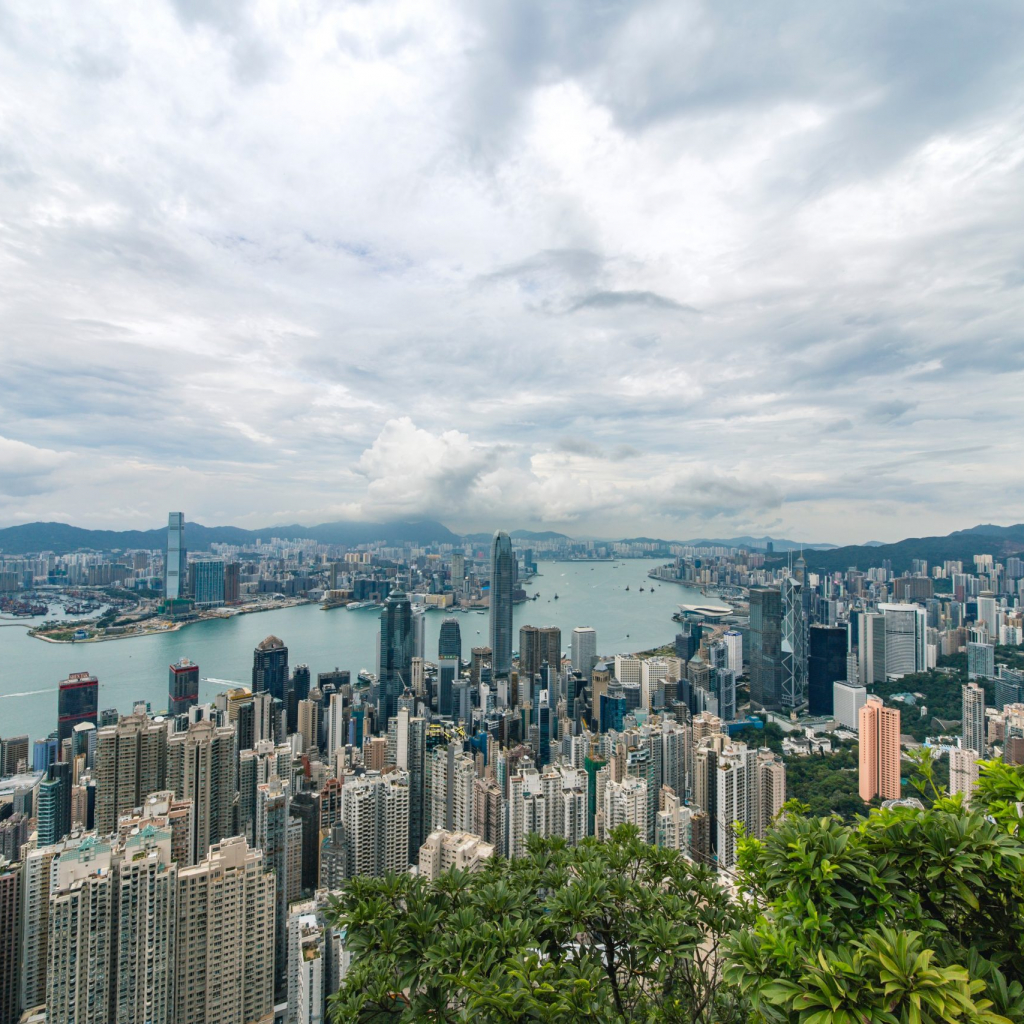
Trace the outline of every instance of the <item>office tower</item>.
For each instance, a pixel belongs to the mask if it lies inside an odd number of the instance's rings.
[[[462,645],[460,625],[457,619],[453,617],[446,617],[441,623],[438,642],[438,658],[443,659],[452,659],[461,660]]]
[[[179,800],[191,800],[193,805],[193,829],[189,847],[189,863],[196,864],[210,846],[235,834],[236,782],[235,732],[230,726],[218,727],[208,720],[203,720],[189,726],[187,731],[174,734],[167,741],[167,762],[166,785]]]
[[[425,658],[426,626],[426,608],[418,605],[411,613],[412,651],[412,657]],[[411,676],[405,680],[405,685],[411,685]]]
[[[833,716],[838,724],[848,729],[855,730],[859,729],[859,711],[866,701],[866,687],[847,682],[834,682],[833,687]]]
[[[251,849],[243,837],[232,837],[210,847],[208,856],[196,865],[178,870],[177,955],[175,965],[177,1021],[193,1024],[223,1024],[228,1021],[259,1022],[272,1019],[274,1004],[274,920],[275,876],[264,870],[262,851]]]
[[[190,565],[191,581],[191,596],[197,608],[219,607],[225,604],[225,564],[222,560],[203,559],[194,561]]]
[[[786,708],[798,708],[807,701],[807,662],[805,620],[803,608],[803,585],[791,576],[781,582],[782,622],[782,633],[780,642],[782,687],[782,706]]]
[[[571,661],[573,671],[581,674],[588,682],[591,670],[597,659],[597,637],[596,630],[591,627],[577,627],[572,630],[571,643]]]
[[[949,753],[949,790],[952,795],[963,794],[965,804],[969,804],[972,795],[978,784],[979,778],[979,769],[978,760],[980,756],[979,752],[972,748],[952,748]]]
[[[997,643],[999,638],[999,611],[998,600],[993,592],[985,589],[978,594],[977,605],[977,622],[984,625],[988,635],[988,639],[993,643]]]
[[[252,677],[252,694],[268,693],[274,698],[284,702],[289,675],[288,670],[288,649],[279,637],[270,635],[258,644],[254,650]]]
[[[53,731],[48,737],[34,740],[32,751],[32,771],[45,771],[51,762],[58,759],[58,747],[57,732]]]
[[[425,840],[418,852],[419,875],[429,881],[434,881],[443,873],[453,868],[470,872],[478,872],[484,865],[495,853],[495,847],[478,835],[464,831],[451,831],[436,828]]]
[[[294,733],[298,727],[298,702],[307,698],[310,691],[311,675],[308,665],[300,664],[294,668],[286,685],[285,702],[288,734]]]
[[[547,664],[556,674],[560,671],[561,661],[561,630],[555,626],[538,627],[527,625],[520,628],[519,635],[519,663],[520,677],[531,679],[540,673],[542,665]]]
[[[731,721],[735,720],[737,713],[736,682],[738,673],[734,669],[720,668],[713,670],[713,691],[718,701],[718,715],[724,721]]]
[[[782,695],[782,625],[783,611],[781,591],[776,588],[760,588],[752,587],[749,591],[750,631],[750,666],[749,670],[751,702],[761,706],[771,708],[780,706]]]
[[[198,703],[199,683],[199,666],[186,658],[182,658],[169,666],[168,714],[173,717],[179,714],[187,713],[189,708]]]
[[[885,637],[884,614],[863,612],[858,614],[858,663],[860,684],[865,687],[877,682],[885,682]]]
[[[489,644],[492,652],[491,659],[493,677],[507,677],[511,671],[513,607],[512,598],[515,564],[511,540],[508,534],[499,530],[494,535],[491,547],[490,570],[490,617]]]
[[[95,813],[95,828],[101,837],[109,835],[116,830],[119,816],[141,805],[149,794],[163,790],[166,784],[167,732],[165,724],[153,721],[143,714],[123,716],[117,726],[104,726],[97,733],[94,773],[96,784]]]
[[[723,641],[726,645],[727,653],[727,665],[726,667],[738,673],[742,673],[743,657],[743,643],[742,634],[736,630],[729,630],[724,633]]]
[[[978,756],[984,756],[985,750],[985,696],[984,689],[974,681],[962,686],[962,748],[975,751]]]
[[[45,779],[41,782],[38,790],[37,829],[37,841],[40,846],[52,845],[61,841],[71,831],[71,799],[72,779],[71,764],[67,762],[54,762],[49,766]]]
[[[164,595],[166,599],[171,600],[187,597],[187,554],[184,537],[185,520],[182,512],[170,512],[169,517],[166,555],[164,567]]]
[[[885,707],[880,698],[870,694],[858,713],[859,727],[859,794],[866,802],[877,796],[883,799],[899,799],[901,792],[900,757],[900,713],[898,709]]]
[[[846,680],[847,632],[846,627],[815,624],[809,628],[808,689],[808,710],[811,715],[822,716],[833,714],[833,683]]]
[[[342,791],[342,828],[345,862],[344,877],[349,878],[358,875],[382,876],[389,871],[404,872],[408,867],[409,802],[408,773],[399,769],[382,776],[378,771],[369,771],[346,781]]]
[[[225,564],[224,569],[224,603],[229,605],[238,603],[240,599],[240,564],[235,562]]]
[[[994,647],[993,643],[967,642],[967,662],[968,680],[973,680],[979,678],[991,678],[995,676]]]
[[[454,589],[457,591],[461,590],[465,579],[465,555],[461,552],[453,552],[451,563],[451,581]]]
[[[257,807],[255,844],[263,853],[265,870],[272,873],[276,878],[274,921],[274,956],[275,1000],[284,999],[287,983],[286,971],[287,965],[288,849],[289,805],[290,801],[288,783],[276,775],[257,787]]]
[[[398,766],[408,771],[409,811],[409,862],[413,863],[426,834],[425,824],[426,814],[425,802],[427,719],[419,716],[412,716],[408,722],[408,739],[406,764]]]
[[[90,722],[97,725],[98,691],[98,679],[86,672],[69,673],[68,678],[59,682],[58,705],[58,746],[71,737],[74,726],[80,722]]]
[[[382,609],[380,619],[380,666],[379,679],[381,696],[379,707],[382,728],[386,730],[388,722],[396,714],[398,697],[411,683],[411,660],[414,655],[411,605],[407,594],[401,590],[394,590],[389,595]]]
[[[22,893],[21,864],[0,856],[0,1024],[15,1024],[18,1020],[19,941],[21,936],[21,909]]]
[[[927,670],[926,645],[926,612],[922,606],[905,604],[880,604],[879,608],[884,617],[885,643],[885,674],[887,678],[902,678],[904,675]]]

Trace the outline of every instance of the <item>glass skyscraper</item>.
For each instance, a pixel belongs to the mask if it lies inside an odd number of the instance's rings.
[[[187,596],[187,553],[184,540],[184,515],[180,512],[170,512],[169,516],[167,546],[164,570],[164,593],[166,599],[177,599]]]
[[[507,533],[499,530],[494,535],[491,548],[490,611],[490,638],[492,673],[494,677],[509,675],[512,661],[512,595],[515,567],[511,539]]]
[[[411,669],[414,642],[411,605],[407,594],[400,589],[390,593],[381,612],[380,627],[380,709],[383,729],[386,730],[388,721],[397,713],[397,700],[405,688],[411,685]]]
[[[193,562],[191,567],[192,583],[192,597],[197,607],[211,607],[223,605],[225,601],[225,563],[220,560],[203,559]]]

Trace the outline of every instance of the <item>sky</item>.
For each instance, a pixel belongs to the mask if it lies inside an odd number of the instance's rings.
[[[589,536],[728,537],[754,533],[841,544],[1024,521],[1024,7],[1018,2],[855,4],[581,0],[315,2],[310,0],[7,1],[0,6],[0,526],[46,519],[97,528],[154,528],[172,508],[207,526],[432,517],[455,529],[536,528]]]

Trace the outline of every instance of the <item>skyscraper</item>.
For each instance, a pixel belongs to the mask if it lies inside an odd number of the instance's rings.
[[[52,845],[61,841],[71,831],[71,814],[72,766],[70,762],[52,762],[48,768],[46,777],[40,784],[38,792],[37,829],[37,841],[40,846]]]
[[[453,617],[447,617],[442,622],[440,627],[438,645],[438,658],[443,659],[454,659],[461,660],[462,643],[460,625],[457,619]]]
[[[870,695],[859,711],[859,794],[863,800],[868,801],[877,796],[883,799],[899,799],[901,792],[900,757],[900,713],[898,709],[885,707],[880,697]]]
[[[490,571],[490,643],[493,675],[507,677],[511,670],[513,615],[512,598],[515,564],[511,540],[507,533],[499,530],[494,535],[491,548]]]
[[[105,726],[97,731],[94,773],[96,782],[95,827],[100,836],[108,836],[116,830],[119,815],[141,805],[147,795],[164,789],[167,754],[167,729],[163,723],[152,721],[142,713],[122,717],[117,726]]]
[[[398,697],[411,682],[411,665],[414,643],[411,606],[408,596],[403,590],[394,590],[389,595],[381,612],[380,623],[380,709],[382,728],[386,730],[388,722],[396,714]]]
[[[591,627],[575,627],[572,632],[570,652],[571,656],[572,670],[583,675],[589,683],[590,672],[597,659],[597,639],[596,630]]]
[[[288,871],[289,784],[274,774],[266,783],[257,786],[255,844],[263,853],[265,870],[274,874],[276,881],[274,909],[274,975],[275,999],[284,999],[287,985],[287,915],[289,884]]]
[[[349,878],[358,875],[382,876],[389,871],[405,872],[409,864],[409,774],[397,769],[383,776],[375,770],[346,781],[342,789],[342,826],[344,861],[344,877]]]
[[[780,644],[782,676],[782,707],[797,708],[804,704],[807,698],[807,679],[806,622],[803,610],[802,583],[790,576],[781,582],[782,632]],[[804,573],[800,570],[801,580]]]
[[[556,626],[537,627],[525,624],[519,631],[519,661],[520,675],[530,682],[541,670],[541,666],[546,663],[557,675],[561,664],[561,630]]]
[[[288,649],[282,640],[271,634],[258,644],[254,650],[252,677],[252,693],[268,692],[275,699],[284,701],[289,676],[288,669]]]
[[[199,666],[186,658],[182,658],[169,666],[168,713],[171,717],[187,712],[190,707],[198,703],[199,681]]]
[[[962,686],[962,748],[974,751],[979,758],[985,755],[985,690],[974,681]]]
[[[782,696],[782,626],[783,612],[781,591],[776,588],[753,588],[749,589],[750,631],[750,693],[752,702],[767,708],[779,707]]]
[[[59,683],[58,702],[58,751],[63,740],[71,737],[74,726],[80,722],[90,722],[97,725],[98,691],[98,679],[86,672],[69,673],[69,677]]]
[[[187,596],[187,555],[184,536],[185,522],[183,512],[170,512],[169,516],[166,557],[164,567],[164,594],[166,599],[179,599]]]
[[[0,1024],[12,1024],[18,1020],[19,941],[21,937],[22,906],[21,863],[12,863],[0,856]]]
[[[210,846],[234,834],[235,808],[237,800],[235,742],[235,731],[231,726],[217,727],[208,719],[191,725],[187,731],[172,735],[167,742],[168,754],[166,784],[179,800],[191,799],[193,803],[192,833],[189,854],[190,863],[196,864]]]
[[[814,624],[809,628],[808,693],[808,710],[811,715],[831,715],[833,711],[833,683],[846,680],[847,632],[845,627]]]
[[[225,564],[222,560],[202,559],[192,562],[190,569],[192,582],[191,594],[196,607],[215,607],[225,604]]]
[[[926,648],[926,611],[923,606],[912,604],[882,604],[878,606],[884,617],[885,645],[885,675],[889,678],[901,678],[907,674],[924,671],[927,667]]]

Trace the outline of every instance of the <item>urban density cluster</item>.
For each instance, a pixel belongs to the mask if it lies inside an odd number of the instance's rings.
[[[166,707],[101,708],[100,680],[83,668],[58,683],[55,729],[46,737],[6,736],[0,753],[0,1021],[148,1024],[321,1021],[351,962],[344,935],[331,923],[330,896],[354,876],[416,871],[432,879],[453,866],[473,871],[491,857],[520,858],[532,833],[573,843],[630,822],[647,841],[717,869],[727,885],[737,863],[737,826],[763,837],[787,800],[787,764],[855,748],[861,802],[911,799],[902,783],[902,756],[925,744],[936,759],[948,758],[951,790],[971,796],[979,759],[993,754],[1024,764],[1024,674],[1012,649],[1021,647],[1024,567],[1018,558],[913,565],[900,576],[889,565],[824,573],[745,549],[534,545],[528,549],[499,530],[481,559],[472,545],[374,546],[343,552],[312,543],[268,543],[266,551],[189,558],[183,515],[172,512],[164,551],[78,557],[41,553],[6,571],[9,590],[124,585],[145,591],[153,616],[186,621],[201,611],[269,592],[334,604],[380,605],[376,671],[312,671],[291,657],[286,640],[268,635],[253,651],[250,682],[200,704],[200,666],[185,658],[169,666]],[[593,627],[513,626],[513,607],[540,558],[664,554],[672,559],[650,575],[703,590],[726,603],[683,606],[674,641],[648,652],[605,651]],[[897,692],[898,681],[931,673],[958,692],[960,716],[933,715],[921,691]],[[488,643],[467,648],[456,609],[487,609]],[[426,650],[424,617],[431,608],[443,616],[436,650]],[[902,715],[925,724],[908,735]]]

